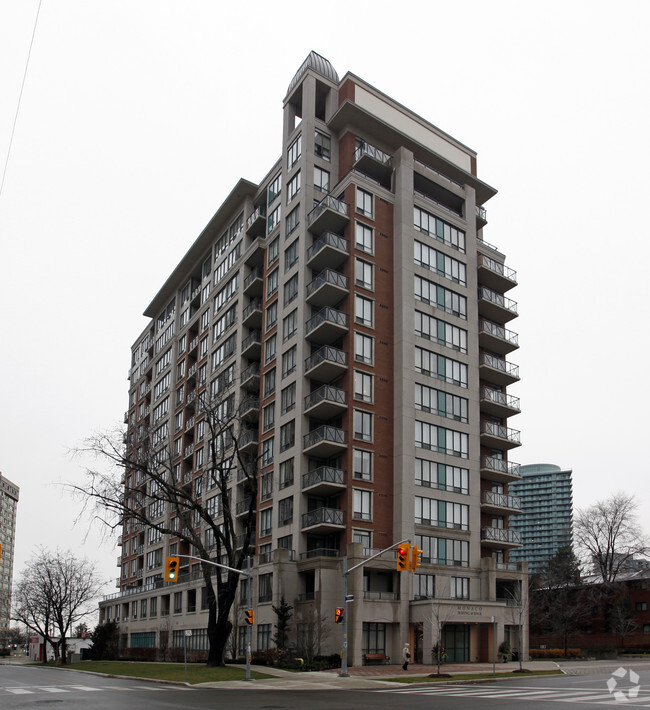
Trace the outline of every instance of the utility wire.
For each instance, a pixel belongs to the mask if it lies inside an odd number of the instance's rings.
[[[24,72],[19,96],[8,147],[2,177],[0,184],[0,197],[1,197],[4,185],[7,170],[12,146],[20,108],[24,88],[30,59],[40,12],[42,0],[39,1],[34,25]]]

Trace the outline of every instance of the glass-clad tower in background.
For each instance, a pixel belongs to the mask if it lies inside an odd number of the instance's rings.
[[[336,653],[341,649],[340,628],[331,626],[342,592],[342,558],[347,557],[349,568],[405,538],[424,551],[418,574],[396,572],[394,551],[355,570],[348,582],[355,601],[347,605],[350,662],[360,664],[367,653],[397,657],[409,638],[417,659],[428,661],[439,630],[431,618],[444,620],[444,644],[451,660],[489,660],[494,646],[492,633],[525,650],[528,626],[517,610],[525,607],[526,568],[510,558],[521,540],[509,523],[520,507],[509,486],[521,476],[509,453],[521,443],[509,420],[519,412],[519,400],[507,392],[520,375],[510,356],[518,347],[518,335],[510,329],[518,308],[508,294],[518,283],[502,252],[482,237],[487,221],[485,203],[497,193],[477,176],[477,153],[351,73],[340,78],[328,61],[312,51],[290,83],[284,101],[282,154],[259,184],[240,180],[145,310],[149,323],[132,348],[126,442],[133,454],[149,431],[156,442],[168,442],[175,473],[207,501],[207,429],[198,401],[205,396],[233,395],[247,429],[243,446],[259,459],[256,538],[253,548],[254,652],[269,648],[276,619],[271,607],[283,598],[296,608],[290,642],[299,646],[321,618],[331,628],[321,641],[321,653]],[[127,523],[122,532],[117,593],[101,603],[101,616],[119,621],[122,645],[133,649],[160,646],[161,634],[180,647],[189,628],[194,651],[204,649],[206,619],[200,581],[182,567],[180,581],[171,588],[161,580],[165,555],[183,551],[176,540]],[[245,476],[233,471],[231,493],[236,517],[248,504]],[[233,614],[235,654],[241,652],[246,631],[240,618]]]
[[[520,534],[523,546],[511,552],[512,561],[527,561],[530,573],[541,573],[549,559],[555,555],[561,547],[572,545],[573,500],[572,495],[572,471],[553,464],[533,464],[521,466],[520,470],[522,478],[511,485],[511,491],[521,500],[521,514],[512,520],[511,527]]]
[[[0,648],[5,634],[9,630],[11,603],[11,597],[15,543],[15,538],[17,507],[19,496],[19,487],[6,478],[0,473],[0,543],[2,550],[0,556]]]

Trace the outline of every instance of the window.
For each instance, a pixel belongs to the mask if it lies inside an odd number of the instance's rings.
[[[173,599],[173,613],[178,614],[182,613],[182,592],[175,592]]]
[[[263,431],[265,432],[274,427],[275,421],[275,402],[263,407]]]
[[[157,615],[157,597],[152,597],[149,601],[149,616],[152,617],[156,617]]]
[[[419,458],[415,458],[415,481],[416,485],[450,491],[465,494],[469,494],[469,473],[468,469],[435,462]]]
[[[364,251],[371,254],[373,253],[373,229],[370,227],[360,222],[356,222],[355,227],[355,247],[360,250]]]
[[[209,346],[209,338],[205,337],[200,341],[199,348],[199,359],[206,357],[208,352]]]
[[[296,363],[297,347],[295,345],[282,355],[282,376],[283,378],[293,372],[296,368]]]
[[[359,286],[371,290],[373,289],[373,265],[370,263],[356,257],[355,262],[355,283]]]
[[[372,441],[372,413],[360,410],[354,410],[354,438],[364,441]]]
[[[440,416],[464,422],[468,422],[468,400],[464,398],[444,392],[428,386],[416,383],[415,386],[415,408],[419,410],[433,413]]]
[[[284,266],[285,272],[289,270],[298,260],[298,247],[299,243],[297,238],[290,246],[285,249],[284,258]]]
[[[291,178],[287,184],[287,205],[294,198],[299,191],[301,186],[301,173],[299,169],[296,174]]]
[[[373,302],[372,300],[359,295],[355,295],[355,322],[368,327],[373,327]]]
[[[267,276],[267,298],[270,298],[277,292],[278,288],[279,271],[280,270],[276,269]]]
[[[317,130],[315,132],[315,140],[314,149],[315,155],[329,162],[331,158],[331,137]]]
[[[293,484],[294,480],[294,459],[292,458],[281,463],[279,469],[279,489],[283,489]]]
[[[353,474],[354,478],[364,480],[371,480],[372,476],[372,452],[359,449],[354,449],[353,454]]]
[[[643,601],[641,602],[636,602],[635,607],[636,611],[646,611],[647,609],[647,602]]]
[[[373,376],[369,373],[358,371],[354,371],[354,398],[360,400],[371,403],[373,400]]]
[[[417,265],[433,271],[442,276],[462,285],[466,285],[466,265],[458,260],[446,255],[439,251],[415,239],[414,244],[414,263]]]
[[[414,600],[431,599],[435,598],[435,576],[427,574],[415,574],[413,577],[413,588]]]
[[[283,425],[280,429],[280,451],[284,451],[288,448],[292,447],[295,442],[295,419]]]
[[[270,648],[271,644],[271,623],[267,624],[259,624],[257,627],[257,650],[262,651]]]
[[[371,513],[372,499],[372,495],[371,491],[357,489],[353,489],[353,518],[357,520],[364,520],[369,521],[372,517]]]
[[[202,313],[200,323],[200,332],[204,331],[208,328],[210,319],[210,315],[209,308],[207,310]]]
[[[269,245],[267,252],[267,266],[271,266],[279,257],[279,237],[276,237]]]
[[[436,239],[456,249],[461,252],[465,252],[465,233],[422,209],[416,206],[414,208],[414,225],[415,229]]]
[[[292,143],[289,147],[287,153],[287,168],[290,169],[297,161],[301,155],[301,135],[299,135]]]
[[[265,602],[272,601],[272,580],[273,576],[271,572],[270,574],[259,575],[259,595],[258,602]],[[259,645],[258,648],[259,651]]]
[[[362,629],[362,653],[385,653],[386,649],[386,624],[379,622],[363,622]]]
[[[284,388],[281,392],[281,414],[284,414],[291,410],[295,407],[296,397],[296,384],[295,382]]]
[[[296,273],[285,283],[284,288],[284,305],[285,307],[291,302],[298,296],[298,274]]]
[[[268,396],[275,391],[276,383],[276,371],[275,367],[264,374],[264,397]]]
[[[259,564],[263,564],[268,563],[272,561],[272,543],[268,543],[259,546]]]
[[[286,341],[292,337],[297,331],[297,308],[288,315],[283,319],[283,341]]]
[[[371,532],[366,530],[353,530],[353,537],[352,542],[361,544],[365,550],[371,549]]]
[[[434,317],[416,310],[415,313],[415,334],[429,340],[459,351],[465,353],[467,352],[467,331]]]
[[[276,334],[274,334],[268,338],[265,343],[265,364],[267,364],[274,359],[276,355],[277,339]]]
[[[314,170],[314,187],[315,189],[326,193],[329,192],[330,178],[330,174],[328,171],[321,168],[315,165]]]
[[[373,195],[370,193],[358,187],[356,188],[356,210],[357,212],[366,216],[372,218],[373,214]]]
[[[414,291],[415,299],[428,304],[445,312],[459,317],[465,319],[467,318],[467,299],[463,296],[419,276],[415,274],[414,279]]]
[[[293,497],[287,497],[287,498],[280,500],[278,504],[278,527],[286,526],[292,523],[293,519]]]
[[[465,530],[469,529],[468,518],[469,520],[469,506],[465,504],[455,503],[428,498],[420,496],[415,496],[415,522],[419,524]]]
[[[372,365],[373,363],[373,337],[359,333],[355,333],[355,339],[354,341],[355,345],[354,356],[356,361]]]
[[[270,184],[268,190],[268,204],[271,205],[281,192],[282,176],[280,172],[273,180]]]
[[[272,530],[272,508],[267,508],[260,511],[260,537],[266,536],[271,534]]]
[[[274,437],[270,437],[262,442],[262,466],[268,465],[272,463],[274,458]]]
[[[277,323],[278,305],[277,300],[266,308],[266,315],[265,326],[267,331],[273,327]]]
[[[453,456],[464,458],[468,458],[468,444],[469,438],[467,434],[426,422],[415,420],[415,446],[426,449]]]
[[[278,207],[269,214],[267,220],[267,233],[270,234],[278,225],[280,221],[281,213],[281,207],[279,204]]]
[[[296,229],[299,224],[299,206],[297,206],[288,214],[285,221],[286,223],[286,227],[285,231],[287,237]]]
[[[282,549],[293,550],[292,539],[292,535],[286,535],[288,536],[279,537],[277,540],[277,548]]]
[[[263,501],[271,498],[273,494],[273,474],[272,472],[265,474],[261,477],[260,495],[260,499]]]
[[[470,598],[469,587],[470,578],[456,577],[450,577],[450,595],[452,599],[460,599],[467,600]]]
[[[466,388],[468,385],[468,374],[467,365],[417,346],[415,348],[415,371]]]

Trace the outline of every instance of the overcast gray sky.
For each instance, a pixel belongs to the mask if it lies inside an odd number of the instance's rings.
[[[511,391],[521,397],[523,413],[509,422],[521,432],[523,446],[511,455],[519,463],[554,463],[574,469],[574,504],[582,507],[619,489],[638,494],[648,530],[648,345],[650,144],[648,2],[440,2],[332,1],[322,5],[275,2],[224,3],[202,0],[43,0],[0,206],[0,293],[2,308],[0,471],[21,487],[14,573],[18,575],[37,544],[59,546],[98,560],[102,574],[114,581],[117,575],[115,539],[101,543],[101,529],[74,523],[80,506],[60,490],[59,482],[80,480],[80,463],[66,454],[90,433],[120,423],[126,407],[130,346],[146,323],[141,313],[240,176],[258,182],[281,153],[282,99],[294,74],[311,49],[329,59],[341,77],[348,69],[477,151],[479,176],[500,191],[489,203],[484,238],[507,254],[507,264],[517,270],[520,286],[508,295],[518,301],[520,317],[509,326],[520,334],[521,349],[508,357],[520,366],[522,382]],[[39,0],[0,0],[0,159],[4,165]]]

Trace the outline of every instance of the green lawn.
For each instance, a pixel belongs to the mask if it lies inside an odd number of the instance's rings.
[[[469,681],[490,679],[515,678],[520,678],[534,676],[563,675],[562,670],[537,671],[531,671],[523,673],[503,672],[497,672],[495,676],[491,672],[479,673],[468,673],[450,674],[450,677],[433,677],[423,676],[401,677],[403,676],[382,678],[381,680],[396,682],[407,683],[445,682],[456,681]]]
[[[184,664],[176,663],[154,663],[111,661],[83,661],[58,667],[74,670],[81,670],[120,676],[126,676],[160,680],[188,682],[192,684],[211,682],[245,680],[245,667],[223,667],[209,668],[202,664],[187,664],[187,679]],[[251,671],[251,678],[256,679],[271,678],[267,674]]]

